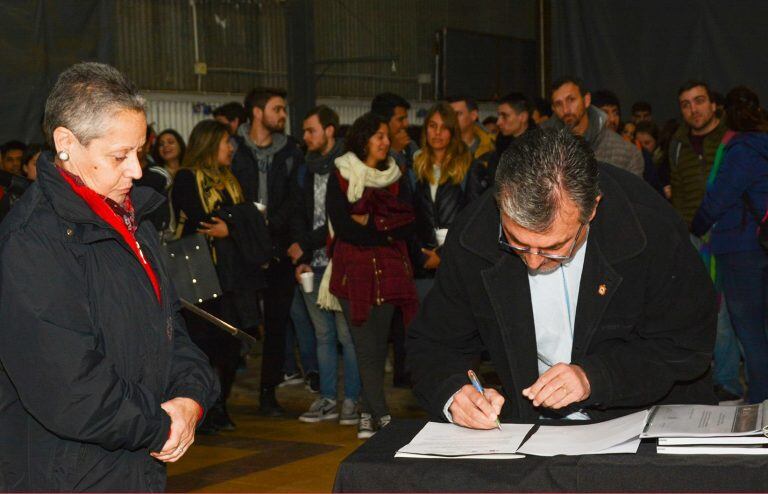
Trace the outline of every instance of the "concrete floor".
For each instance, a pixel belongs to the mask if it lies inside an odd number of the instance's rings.
[[[297,419],[318,395],[312,394],[301,385],[278,388],[277,398],[288,413],[287,418],[264,418],[254,414],[258,404],[259,358],[256,350],[249,359],[247,371],[239,375],[229,402],[229,411],[238,428],[231,432],[221,432],[215,436],[198,436],[192,448],[178,463],[169,465],[168,491],[173,492],[331,492],[337,467],[342,460],[365,441],[356,439],[356,426],[341,426],[335,421],[312,424],[302,423]],[[391,373],[386,378],[387,399],[394,418],[426,418],[409,389],[392,388]]]

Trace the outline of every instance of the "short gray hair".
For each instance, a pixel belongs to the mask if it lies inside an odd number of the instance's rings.
[[[501,157],[495,179],[497,202],[501,211],[521,227],[537,232],[544,232],[552,225],[563,195],[567,195],[579,207],[581,223],[587,223],[594,209],[596,199],[600,195],[598,166],[593,154],[584,140],[574,135],[567,129],[536,129],[523,136],[507,149]]]
[[[46,101],[43,129],[48,144],[54,149],[53,132],[57,127],[64,127],[72,131],[82,145],[87,146],[90,141],[103,135],[104,120],[116,112],[123,110],[132,110],[145,113],[145,101],[136,88],[125,76],[112,66],[93,62],[84,62],[73,65],[61,73]]]

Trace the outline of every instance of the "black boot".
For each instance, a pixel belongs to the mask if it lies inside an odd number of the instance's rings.
[[[260,415],[275,417],[285,416],[285,411],[279,404],[276,399],[275,392],[275,387],[262,387],[260,394],[260,402],[258,411]]]

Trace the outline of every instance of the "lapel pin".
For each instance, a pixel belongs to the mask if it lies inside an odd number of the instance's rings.
[[[607,288],[605,284],[600,284],[598,289],[598,293],[601,297],[602,296],[606,295],[607,291]]]

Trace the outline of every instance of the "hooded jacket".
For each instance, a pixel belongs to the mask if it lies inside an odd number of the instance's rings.
[[[610,164],[628,171],[642,178],[645,166],[641,152],[634,146],[626,141],[617,133],[607,127],[607,117],[603,111],[596,107],[590,106],[586,109],[589,122],[587,130],[582,137],[586,140],[598,161]],[[554,116],[542,124],[542,128],[552,128],[561,129],[566,126],[559,118]]]
[[[180,305],[162,262],[156,231],[149,221],[141,221],[135,237],[159,282],[161,298],[159,302],[150,280],[125,241],[72,190],[52,163],[52,154],[42,154],[38,162],[38,180],[19,201],[0,227],[0,388],[0,491],[164,491],[167,468],[148,453],[160,450],[169,437],[170,418],[159,405],[175,397],[189,397],[207,410],[219,393],[218,383],[204,354],[190,341],[179,312]],[[138,221],[159,205],[163,198],[146,187],[134,187],[130,195]]]
[[[474,159],[481,159],[485,156],[490,156],[489,153],[493,153],[495,147],[492,135],[479,125],[475,124],[473,128],[473,132],[476,138],[475,142],[470,150]]]
[[[719,254],[757,250],[761,249],[757,239],[758,217],[762,219],[768,209],[768,133],[748,132],[739,134],[728,143],[724,159],[714,183],[707,191],[702,203],[693,219],[691,229],[694,234],[700,236],[712,229],[711,239],[712,253]],[[746,203],[746,197],[754,210]]]

